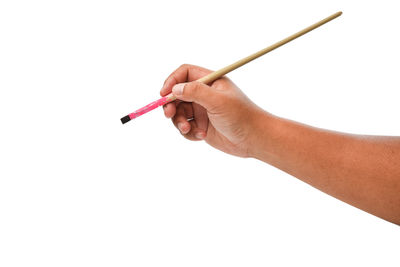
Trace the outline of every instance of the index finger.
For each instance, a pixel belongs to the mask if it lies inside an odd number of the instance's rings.
[[[169,76],[165,81],[163,86],[161,90],[160,91],[160,96],[164,96],[172,92],[172,88],[175,84],[193,81],[197,80],[207,75],[213,71],[198,66],[186,64],[183,64],[171,74]]]

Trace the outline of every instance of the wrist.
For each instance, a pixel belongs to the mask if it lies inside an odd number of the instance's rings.
[[[269,145],[268,146],[269,139],[268,134],[273,128],[276,123],[276,117],[269,113],[259,108],[255,113],[251,122],[249,132],[250,132],[248,141],[249,139],[247,150],[247,156],[253,158],[257,159],[262,160],[264,154],[268,153],[268,149]]]

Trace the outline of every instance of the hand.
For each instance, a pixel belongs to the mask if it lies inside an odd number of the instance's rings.
[[[207,85],[194,81],[209,74],[212,71],[196,66],[184,64],[171,74],[166,80],[163,87],[160,92],[160,96],[164,96],[172,92],[177,99],[173,102],[169,103],[164,106],[164,113],[167,118],[172,118],[172,122],[179,130],[184,137],[193,141],[204,140],[213,147],[230,154],[243,157],[249,157],[249,150],[252,140],[253,127],[258,113],[263,111],[249,100],[234,83],[225,77],[216,80],[211,85]]]

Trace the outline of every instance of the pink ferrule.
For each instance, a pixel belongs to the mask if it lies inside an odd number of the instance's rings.
[[[132,119],[136,118],[154,109],[167,103],[171,101],[171,97],[167,96],[165,96],[137,110],[132,113],[129,114],[129,118]]]

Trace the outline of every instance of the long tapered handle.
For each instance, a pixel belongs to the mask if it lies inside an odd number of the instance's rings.
[[[338,17],[343,13],[339,11],[312,25],[311,25],[296,33],[287,37],[286,38],[255,53],[237,61],[236,62],[218,70],[207,75],[197,80],[199,82],[207,84],[212,82],[226,74],[238,68],[259,57],[274,50],[279,47],[307,33]],[[168,95],[170,100],[169,102],[175,100],[175,97]]]
[[[342,11],[339,11],[314,24],[313,24],[294,34],[289,36],[282,40],[255,53],[240,60],[239,60],[232,64],[220,69],[205,76],[196,81],[201,82],[207,84],[212,82],[226,74],[263,55],[309,32],[342,15]],[[164,105],[175,100],[175,97],[172,93],[168,95],[122,118],[121,121],[125,123],[132,119],[142,115],[155,108],[159,106]]]
[[[328,17],[292,35],[287,37],[284,39],[253,54],[242,59],[232,64],[218,70],[197,80],[199,82],[205,83],[209,83],[238,68],[259,57],[299,37],[313,30],[334,19],[340,16],[342,13],[342,11],[335,13]]]

